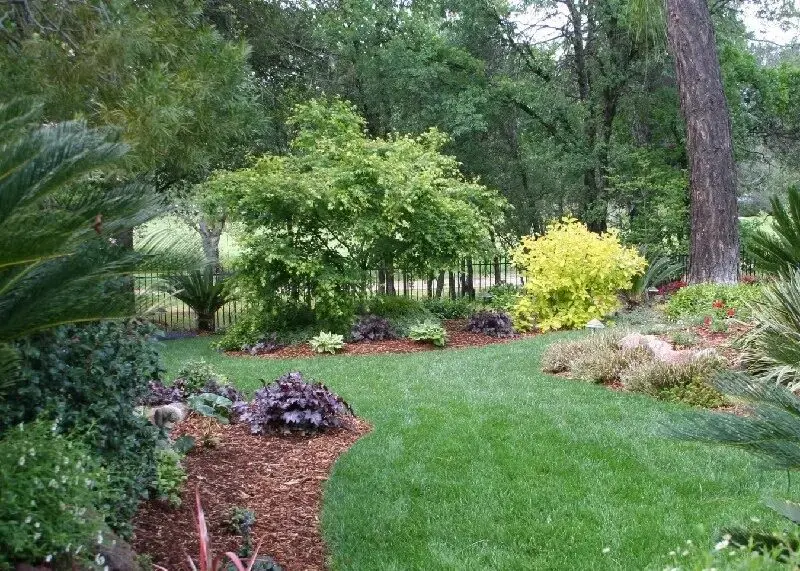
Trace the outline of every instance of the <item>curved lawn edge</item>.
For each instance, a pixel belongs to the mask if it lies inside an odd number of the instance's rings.
[[[778,521],[761,503],[762,497],[785,493],[785,475],[760,471],[755,460],[738,451],[669,440],[655,435],[656,427],[686,408],[637,395],[541,374],[538,359],[545,344],[564,337],[560,333],[477,349],[351,359],[316,358],[290,361],[227,358],[182,341],[171,342],[169,362],[202,356],[246,390],[257,388],[259,378],[270,379],[295,368],[321,381],[346,399],[374,429],[338,458],[323,493],[322,527],[332,569],[467,568],[644,568],[667,560],[667,553],[688,540],[711,547],[714,532],[721,527],[748,524],[754,515],[767,527]]]

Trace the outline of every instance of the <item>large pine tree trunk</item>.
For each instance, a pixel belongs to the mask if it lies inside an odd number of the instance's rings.
[[[735,176],[730,118],[723,89],[713,27],[706,0],[667,0],[668,39],[674,59],[682,113],[686,122],[687,136],[687,149],[690,166],[691,212],[691,248],[689,274],[689,283],[713,282],[720,283],[737,282],[739,246]]]

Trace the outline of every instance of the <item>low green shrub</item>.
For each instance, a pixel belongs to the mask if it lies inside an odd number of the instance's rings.
[[[222,384],[228,384],[227,377],[216,372],[213,367],[204,360],[189,361],[183,364],[178,373],[175,381],[180,384],[184,391],[188,394],[201,392],[205,387],[211,383]]]
[[[288,344],[307,341],[317,331],[323,329],[343,333],[347,332],[355,312],[335,320],[320,320],[310,308],[302,303],[284,300],[275,300],[270,307],[249,308],[243,315],[239,316],[234,324],[226,329],[223,337],[215,344],[219,349],[239,351],[246,345],[252,345],[265,338],[271,338],[274,342]]]
[[[316,353],[328,353],[335,354],[336,352],[344,347],[344,339],[343,335],[327,332],[321,332],[317,335],[309,340],[309,344]]]
[[[715,310],[714,303],[721,301],[726,309],[731,309],[736,317],[740,319],[747,319],[751,317],[750,305],[761,299],[762,289],[759,285],[736,284],[697,284],[684,287],[671,296],[665,309],[666,314],[673,319],[685,319],[697,316],[713,315]]]
[[[670,340],[674,346],[687,348],[696,346],[699,343],[700,337],[691,331],[679,330],[671,333],[670,336]]]
[[[718,408],[724,406],[728,403],[727,399],[717,390],[702,379],[693,379],[688,384],[680,385],[658,391],[657,398],[670,402],[677,402],[692,406],[704,408]]]
[[[98,456],[110,476],[107,521],[114,530],[125,535],[130,531],[130,520],[155,479],[155,451],[159,430],[134,409],[148,392],[148,382],[157,382],[163,371],[152,325],[136,320],[64,326],[31,338],[17,345],[21,360],[21,382],[14,398],[0,401],[0,432],[23,422],[29,422],[43,414],[59,420],[59,426],[63,433],[83,433],[87,444]]]
[[[369,299],[361,309],[360,314],[370,314],[387,319],[396,333],[401,336],[407,336],[411,326],[422,321],[438,321],[438,318],[428,311],[420,301],[402,296],[377,296]]]
[[[490,308],[499,311],[510,312],[518,302],[520,294],[520,288],[512,284],[498,284],[489,288],[482,296],[483,303]]]
[[[186,401],[190,409],[205,417],[212,419],[222,424],[230,424],[234,401],[222,395],[211,393],[201,393],[190,396]]]
[[[434,322],[426,321],[417,324],[411,327],[409,333],[409,338],[416,341],[430,341],[434,346],[443,347],[447,344],[448,336],[446,330],[439,324]]]
[[[53,422],[40,420],[16,426],[6,432],[0,440],[0,533],[0,569],[13,568],[15,563],[44,564],[66,563],[78,553],[78,560],[93,557],[96,537],[105,527],[102,514],[106,496],[107,474],[85,443],[62,435]]]
[[[691,404],[714,401],[716,397],[722,400],[722,395],[708,383],[714,374],[722,368],[723,363],[718,357],[698,357],[684,363],[667,363],[653,360],[644,362],[628,368],[621,376],[621,381],[628,390],[643,393],[666,400],[677,400]]]
[[[167,502],[171,507],[179,507],[181,504],[181,493],[184,484],[187,478],[187,474],[181,463],[183,456],[174,450],[164,448],[157,451],[157,476],[154,488],[156,495],[159,500]]]
[[[432,314],[441,319],[465,319],[471,315],[477,308],[477,304],[464,297],[460,297],[455,299],[447,298],[425,298],[422,302],[422,306]]]

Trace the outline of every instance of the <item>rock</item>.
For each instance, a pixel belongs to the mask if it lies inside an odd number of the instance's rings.
[[[173,403],[152,408],[147,412],[147,416],[150,421],[157,426],[168,431],[176,424],[182,421],[186,418],[188,410],[184,403]]]
[[[106,543],[100,548],[100,554],[104,557],[105,561],[104,565],[111,571],[142,571],[142,566],[140,560],[137,555],[128,543],[118,537],[106,535]]]
[[[690,362],[697,359],[713,357],[718,357],[718,353],[713,349],[705,349],[700,351],[696,351],[688,349],[684,350],[675,350],[669,342],[660,339],[654,335],[644,335],[637,333],[632,333],[622,338],[619,343],[620,349],[632,349],[640,347],[646,347],[653,355],[656,360],[666,363],[673,364],[681,364]]]
[[[651,335],[644,335],[637,333],[633,333],[627,335],[620,340],[619,345],[621,349],[633,349],[642,346],[647,346],[649,339],[655,339],[655,337]]]

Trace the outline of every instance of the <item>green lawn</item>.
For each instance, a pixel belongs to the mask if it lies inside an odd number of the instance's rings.
[[[780,524],[760,502],[765,496],[786,496],[786,475],[761,471],[751,456],[735,451],[673,441],[655,435],[659,425],[682,409],[638,395],[616,393],[593,385],[551,377],[538,372],[539,354],[555,336],[542,337],[483,348],[396,356],[357,357],[339,356],[289,361],[223,357],[210,349],[207,337],[165,343],[164,356],[171,374],[187,359],[205,358],[242,388],[252,389],[288,370],[300,370],[320,380],[347,399],[376,428],[338,461],[324,494],[323,527],[334,569],[639,569],[666,561],[666,554],[689,539],[710,547],[714,531],[728,524],[749,524],[752,515],[773,528]]]

